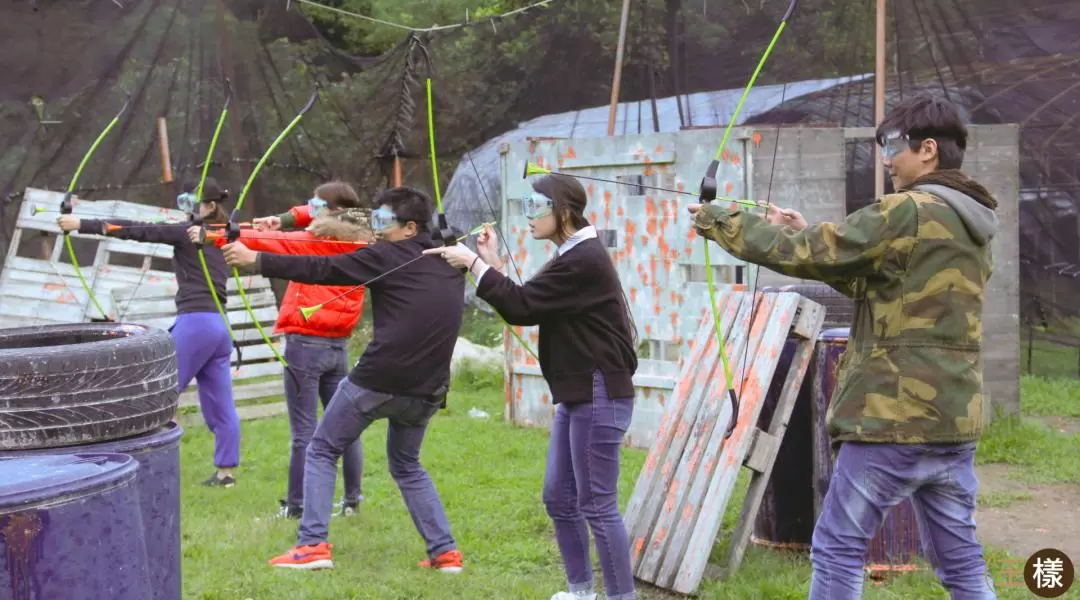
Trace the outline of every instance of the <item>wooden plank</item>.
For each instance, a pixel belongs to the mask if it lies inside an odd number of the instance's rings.
[[[281,415],[287,412],[287,405],[283,402],[275,402],[271,403],[250,405],[237,407],[237,412],[238,416],[241,421],[253,420]],[[188,428],[196,426],[205,426],[205,423],[198,411],[190,414],[180,415],[177,420],[183,427]]]
[[[127,307],[128,299],[114,295],[113,300],[114,305],[120,307],[117,313],[129,319],[136,318],[142,315],[157,315],[175,313],[175,298],[171,296],[167,298],[149,300],[145,299],[132,299]],[[248,299],[253,308],[259,308],[269,306],[276,306],[277,302],[276,297],[271,290],[263,290],[248,294]],[[229,296],[223,308],[227,311],[246,312],[242,298],[237,294]]]
[[[782,440],[767,432],[758,429],[755,430],[752,444],[746,460],[744,464],[749,468],[759,473],[763,473],[770,468],[775,459]]]
[[[283,385],[280,380],[269,381],[255,382],[233,386],[233,395],[234,401],[240,401],[259,398],[283,395]],[[186,391],[180,394],[179,407],[199,406],[197,387],[194,383]]]
[[[716,472],[724,472],[728,466],[723,461],[723,452],[740,441],[734,434],[727,442],[722,437],[733,417],[726,381],[722,372],[712,385],[704,408],[706,424],[698,434],[696,453],[681,466],[685,480],[689,482],[685,490],[680,490],[670,501],[672,505],[657,524],[657,529],[667,534],[652,549],[650,565],[640,571],[640,576],[659,585],[668,587],[678,566],[683,560],[696,521],[706,516],[696,514],[706,507],[703,500],[709,488],[708,483]],[[761,294],[755,294],[756,311],[751,304],[747,293],[746,314],[740,324],[734,328],[726,346],[733,369],[733,381],[740,404],[740,427],[745,414],[747,386],[737,377],[744,353],[752,356],[768,333],[766,324],[777,298]],[[698,559],[689,554],[686,559]],[[754,319],[750,321],[751,311]]]
[[[825,310],[821,305],[804,298],[800,302],[800,318],[793,329],[800,328],[803,333],[809,334],[797,344],[767,432],[758,431],[759,437],[766,436],[772,447],[762,456],[756,457],[754,469],[758,472],[752,476],[737,525],[730,538],[726,573],[731,574],[738,570],[750,540],[752,532],[775,462],[777,450],[786,433],[789,421],[815,351],[816,339],[824,322]]]
[[[762,406],[797,310],[799,296],[793,293],[785,294],[762,294],[762,303],[774,302],[770,310],[760,310],[752,325],[751,344],[747,356],[754,357],[745,376],[741,378],[738,396],[740,404],[737,424],[731,437],[725,442],[722,438],[728,424],[726,419],[719,420],[712,436],[718,448],[714,464],[719,467],[694,481],[698,490],[692,490],[691,498],[694,502],[688,505],[690,514],[683,527],[673,537],[672,545],[679,555],[686,554],[686,560],[679,560],[675,553],[669,554],[657,578],[657,583],[678,591],[697,589],[717,535],[740,468],[745,459]],[[686,544],[682,549],[676,545],[677,540]],[[703,498],[692,494],[704,492]]]
[[[706,353],[711,347],[715,348],[716,340],[709,311],[703,309],[697,334],[692,342],[690,355],[683,365],[673,393],[667,403],[657,431],[656,439],[650,448],[646,460],[624,512],[624,519],[631,541],[632,564],[636,562],[643,546],[645,533],[651,526],[651,519],[642,517],[646,502],[654,496],[653,489],[662,489],[667,484],[663,477],[667,475],[657,469],[667,462],[667,456],[676,450],[671,448],[674,444],[681,451],[681,444],[685,444],[685,435],[673,441],[677,432],[689,427],[685,422],[688,400],[703,388],[695,378],[708,378],[712,369],[704,368]],[[738,310],[735,296],[723,292],[717,300],[717,312],[721,314],[722,330],[724,322],[730,328],[734,312]]]
[[[646,581],[654,581],[677,521],[682,515],[683,501],[694,480],[706,450],[705,446],[728,399],[726,381],[720,356],[720,350],[713,326],[711,322],[702,328],[712,334],[699,366],[706,373],[701,380],[693,382],[695,394],[687,403],[680,421],[690,425],[675,435],[682,438],[680,445],[671,444],[657,486],[653,489],[644,514],[651,530],[643,538],[646,542],[640,561],[635,566],[635,575]],[[739,355],[743,350],[743,339],[749,330],[750,317],[753,310],[749,294],[738,292],[729,295],[731,299],[726,308],[736,309],[737,313],[731,316],[731,324],[722,329],[725,339],[724,348],[730,364],[737,364]],[[724,317],[728,318],[729,311],[725,310]],[[636,546],[640,537],[634,536]]]
[[[804,303],[800,302],[797,316],[795,321],[792,326],[792,333],[797,337],[815,342],[822,326],[824,317],[825,308],[815,302]]]

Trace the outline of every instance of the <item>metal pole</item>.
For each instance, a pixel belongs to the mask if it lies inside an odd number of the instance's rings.
[[[395,187],[400,187],[402,184],[402,180],[401,165],[399,156],[395,154],[393,164],[393,179]]]
[[[886,0],[876,0],[876,35],[875,56],[876,60],[875,71],[874,104],[874,111],[875,127],[883,121],[885,110],[885,67],[886,45],[885,33],[886,13]],[[875,198],[884,195],[884,169],[882,163],[882,148],[875,143],[874,146]]]
[[[627,30],[630,5],[630,0],[623,0],[622,10],[613,79],[609,114],[608,131],[608,136],[614,136],[615,124],[620,87],[626,34]]]

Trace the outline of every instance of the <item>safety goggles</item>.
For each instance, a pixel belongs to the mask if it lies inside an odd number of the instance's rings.
[[[539,219],[553,213],[553,200],[545,195],[538,192],[533,193],[520,199],[524,216],[529,219]]]
[[[307,203],[310,210],[310,213],[313,218],[321,215],[327,210],[328,206],[326,201],[318,197],[310,198]]]
[[[196,208],[199,203],[198,197],[194,193],[186,192],[178,195],[176,199],[177,205],[178,208],[186,213],[193,214],[196,212]]]
[[[400,222],[391,210],[384,206],[382,206],[377,209],[373,210],[371,216],[371,222],[372,228],[376,231],[383,231]]]
[[[901,134],[898,130],[885,135],[883,143],[881,144],[883,156],[888,159],[892,159],[910,147],[910,138],[905,134]]]

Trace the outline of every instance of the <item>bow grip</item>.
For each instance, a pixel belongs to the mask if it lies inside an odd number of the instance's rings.
[[[240,237],[241,233],[241,229],[239,221],[240,216],[238,210],[234,209],[231,214],[226,229],[226,236],[229,244],[236,242]]]
[[[71,192],[66,192],[60,204],[60,214],[67,215],[72,213],[73,209],[72,196]]]
[[[705,176],[701,179],[699,198],[702,203],[708,203],[716,198],[717,188],[716,174],[719,166],[719,160],[713,159],[707,170]]]
[[[452,246],[457,244],[457,237],[451,228],[448,226],[446,217],[444,213],[440,213],[436,216],[437,221],[436,225],[437,235],[433,236],[436,243],[442,246]]]

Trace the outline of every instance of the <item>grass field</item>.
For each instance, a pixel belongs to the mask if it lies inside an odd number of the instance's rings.
[[[521,429],[503,421],[501,376],[472,373],[457,381],[448,408],[433,419],[422,457],[442,495],[455,537],[466,558],[466,571],[456,577],[419,569],[415,564],[424,558],[424,545],[414,528],[385,466],[385,422],[379,422],[364,434],[366,502],[357,515],[332,520],[331,531],[336,570],[318,572],[284,572],[268,567],[268,559],[294,545],[297,522],[271,519],[284,492],[289,441],[288,424],[283,417],[243,422],[243,461],[236,488],[206,489],[197,484],[209,474],[212,439],[203,426],[190,427],[182,445],[184,597],[206,599],[411,599],[547,598],[564,587],[561,563],[540,495],[547,435],[543,430]],[[1080,437],[1063,433],[1017,418],[999,421],[980,444],[979,461],[1023,465],[1033,481],[1080,481]],[[705,579],[701,598],[806,598],[811,570],[807,558],[751,547],[741,569],[730,580]],[[1079,415],[1080,382],[1024,379],[1024,406],[1032,414]],[[947,598],[931,574],[904,575],[883,585],[867,584],[864,598]],[[620,503],[624,506],[646,455],[644,451],[625,449],[620,491]],[[1001,598],[1032,598],[1028,591],[1001,585],[1004,552],[991,548],[990,560]],[[742,496],[737,490],[725,520],[724,532],[732,530]],[[642,598],[675,597],[640,583]],[[472,419],[466,414],[473,406],[489,412],[491,419]],[[718,543],[713,559],[720,563],[727,547]]]

